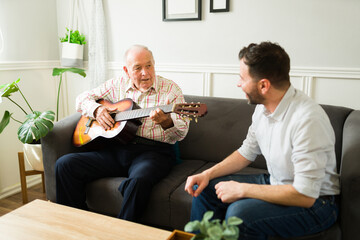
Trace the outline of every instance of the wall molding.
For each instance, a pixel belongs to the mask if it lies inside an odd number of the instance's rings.
[[[163,72],[195,73],[227,74],[239,74],[239,65],[205,64],[172,64],[160,63],[156,65],[156,71]],[[306,76],[326,78],[356,79],[360,79],[360,68],[349,68],[327,67],[309,67],[293,66],[289,75],[301,77]],[[57,67],[61,67],[59,60],[52,60],[48,61],[4,61],[0,62],[0,71],[24,70],[35,69],[51,69]],[[123,62],[108,62],[108,70],[121,70],[124,64]],[[88,64],[87,61],[84,61],[84,68],[87,68]]]
[[[21,70],[27,70],[46,69],[51,69],[56,67],[60,67],[60,61],[56,60],[52,61],[12,61],[0,62],[0,71],[4,71]]]

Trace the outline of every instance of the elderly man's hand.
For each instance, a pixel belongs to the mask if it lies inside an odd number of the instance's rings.
[[[116,109],[111,109],[107,107],[103,106],[100,106],[95,110],[94,115],[96,120],[105,130],[109,130],[114,126],[115,122],[114,120],[109,113],[110,112],[116,111]]]
[[[165,130],[169,128],[174,126],[172,119],[170,115],[171,114],[166,114],[159,108],[157,108],[157,109],[150,112],[150,116],[149,116],[151,120],[153,120],[156,124],[160,124],[163,129]]]

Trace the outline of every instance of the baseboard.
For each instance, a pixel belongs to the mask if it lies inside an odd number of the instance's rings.
[[[5,198],[21,192],[21,187],[20,183],[19,183],[15,185],[10,187],[4,188],[0,193],[0,199],[4,199]],[[36,176],[28,177],[27,180],[27,188],[33,187],[34,186],[42,182],[41,176],[39,175],[40,176]]]

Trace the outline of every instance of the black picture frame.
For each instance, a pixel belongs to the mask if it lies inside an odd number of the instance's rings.
[[[169,13],[169,6],[171,3],[171,1],[176,1],[174,0],[163,0],[162,3],[163,17],[163,21],[167,22],[170,21],[194,21],[201,20],[202,4],[202,0],[193,0],[195,5],[195,11],[194,13],[186,12],[180,13],[182,12],[173,13]]]
[[[210,0],[210,12],[216,13],[217,12],[229,12],[230,8],[230,0]],[[225,8],[217,8],[214,3],[214,1],[223,1],[225,4]]]

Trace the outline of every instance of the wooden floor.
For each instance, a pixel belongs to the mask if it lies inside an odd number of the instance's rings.
[[[23,205],[21,192],[3,199],[0,199],[0,216],[1,216]],[[30,202],[36,199],[39,199],[46,200],[46,196],[43,192],[41,183],[29,188],[28,189],[28,201]]]

